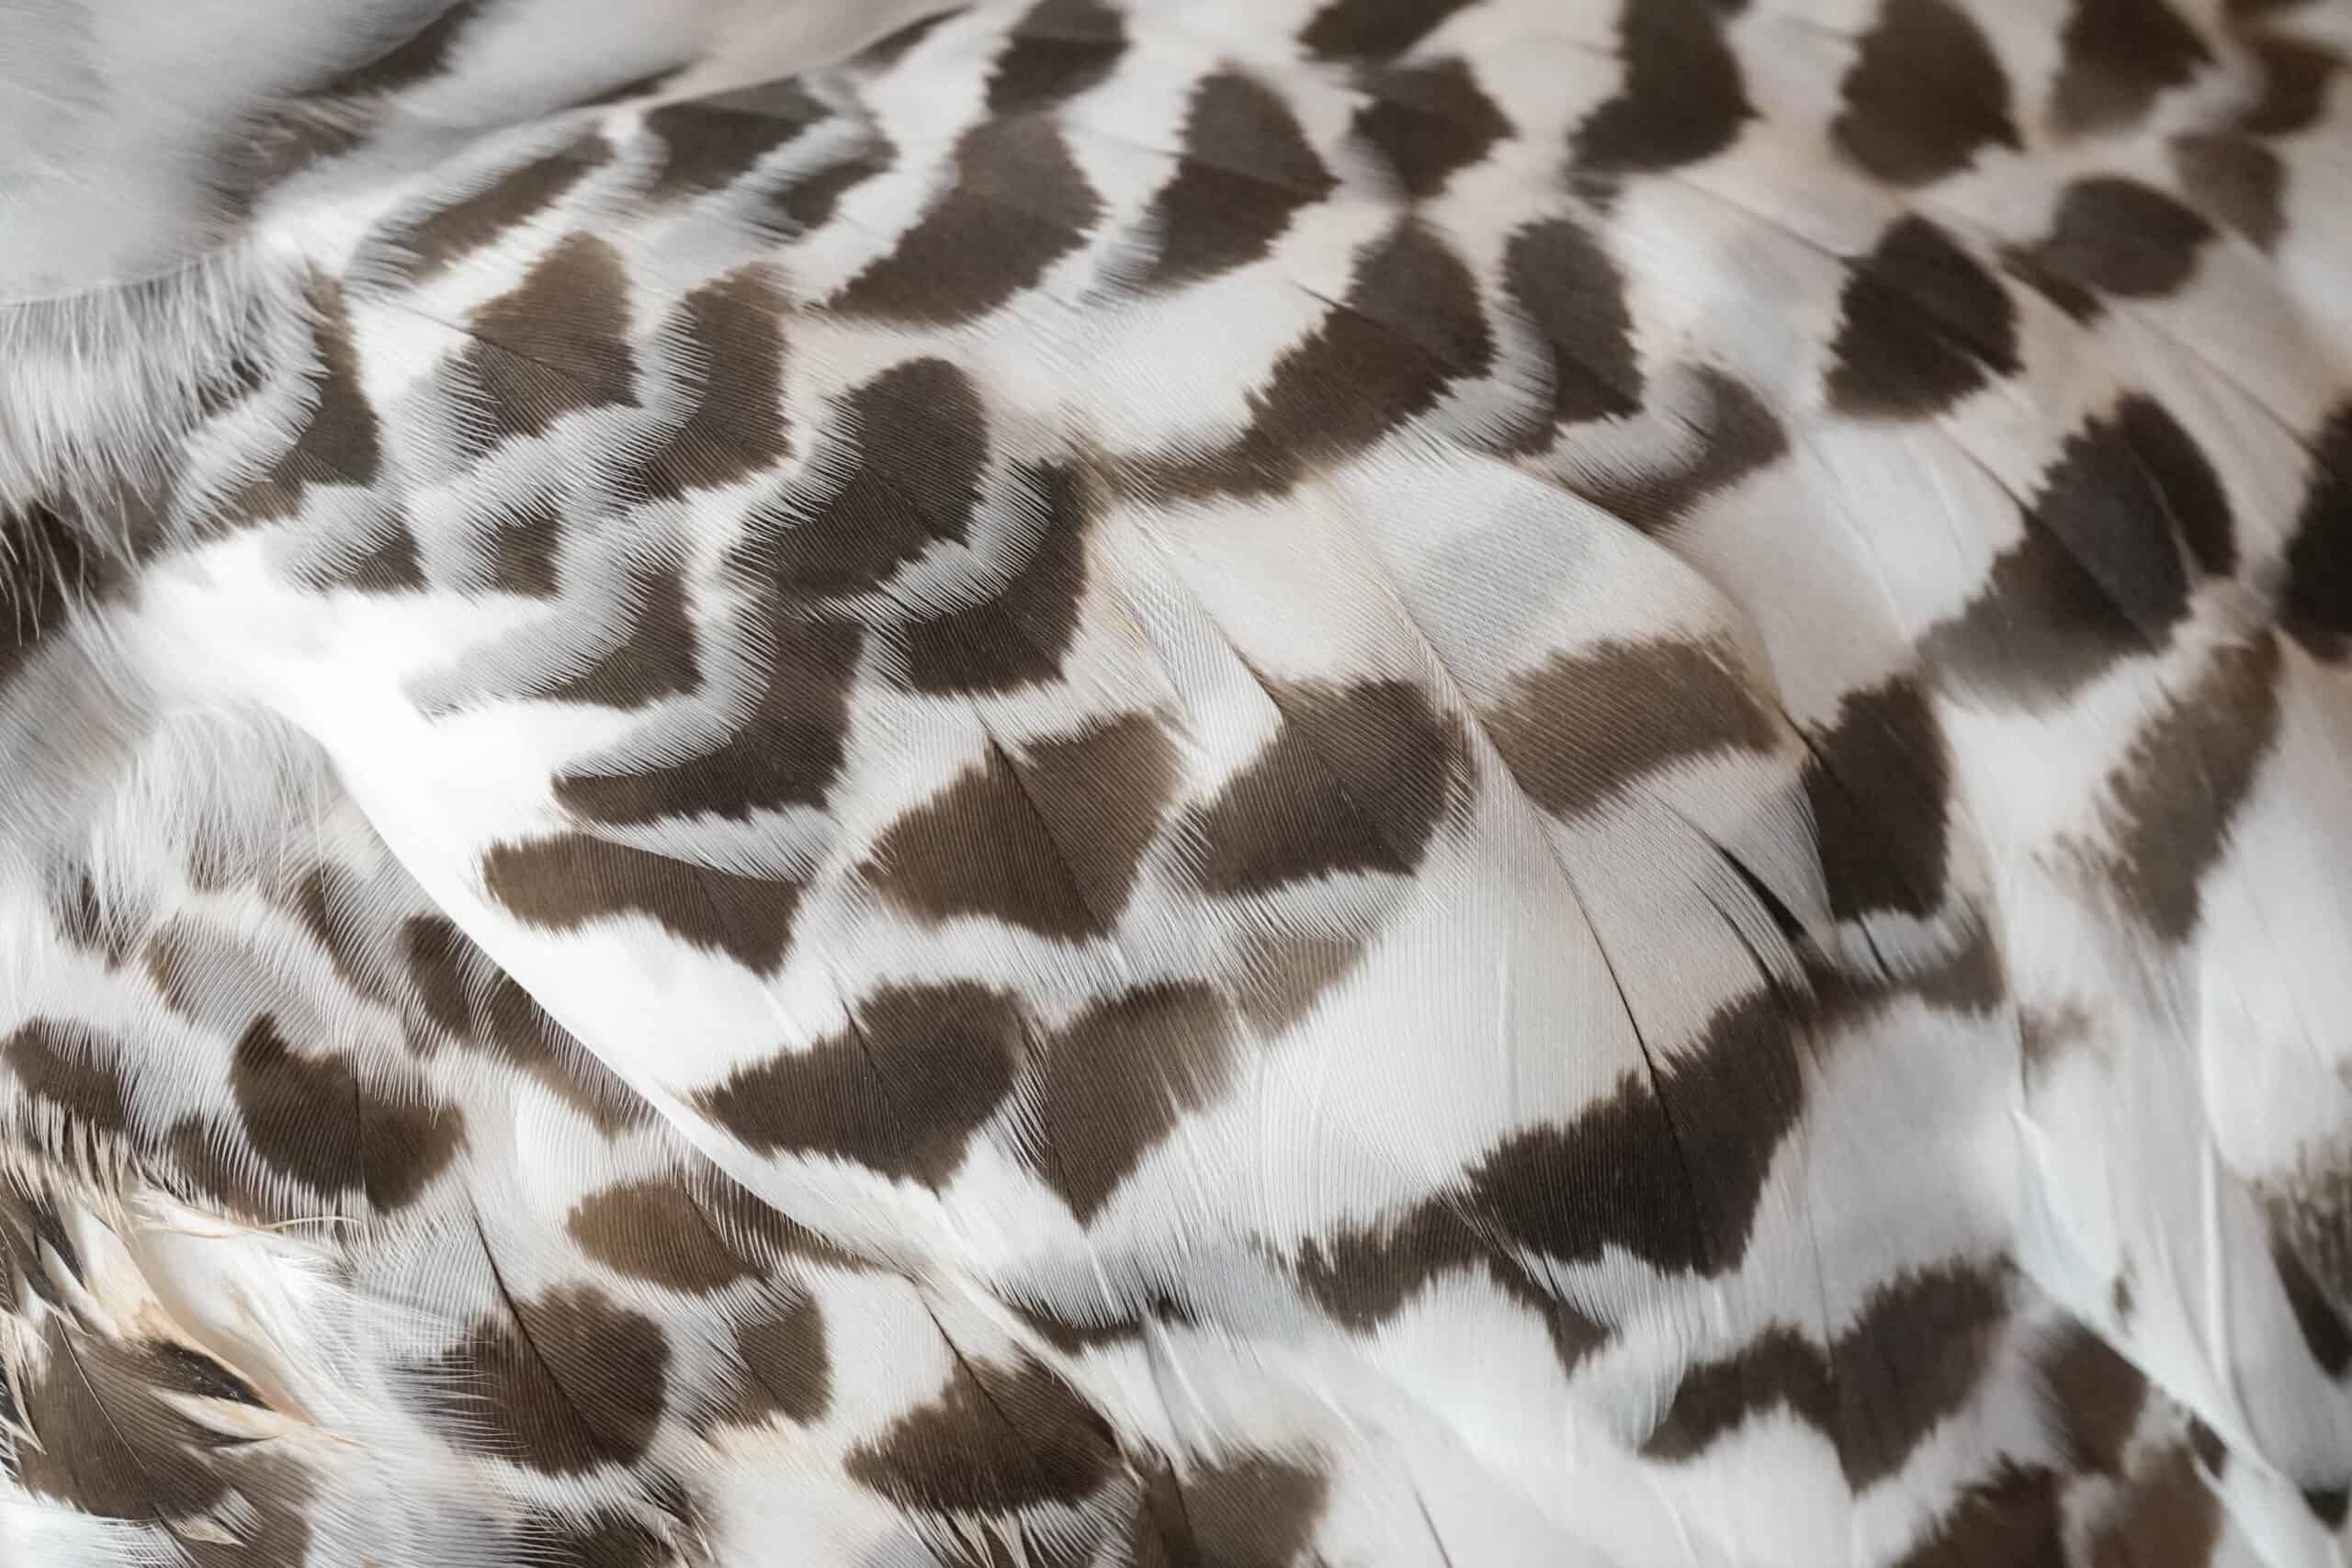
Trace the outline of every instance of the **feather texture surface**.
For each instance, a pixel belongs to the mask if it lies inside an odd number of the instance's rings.
[[[0,1564],[287,1568],[1138,1568],[1540,1564],[2322,1568],[2352,1531],[2352,10],[2330,0],[996,0],[959,8],[666,0],[0,5]]]

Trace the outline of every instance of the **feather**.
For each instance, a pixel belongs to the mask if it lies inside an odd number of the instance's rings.
[[[2352,528],[2352,136],[2342,16],[2327,3],[1587,0],[990,0],[960,8],[529,0],[132,8],[0,6],[0,1562],[118,1568],[727,1568],[769,1562],[967,1565],[2313,1563],[2342,1560],[2352,1515],[2352,1091],[2346,546]]]

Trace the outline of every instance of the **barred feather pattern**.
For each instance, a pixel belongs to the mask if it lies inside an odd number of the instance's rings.
[[[1502,1564],[2317,1565],[2345,1561],[2352,1462],[2352,99],[2339,0],[1016,0],[954,10],[512,0],[305,10],[268,61],[214,78],[107,7],[7,3],[0,191],[0,536],[11,619],[0,691],[0,1562],[81,1568],[643,1568]],[[150,112],[119,61],[159,62],[149,203],[50,118]]]

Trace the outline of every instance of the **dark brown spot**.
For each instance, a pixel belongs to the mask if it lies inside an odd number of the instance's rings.
[[[2352,1330],[2291,1243],[2274,1235],[2271,1258],[2289,1304],[2312,1358],[2330,1378],[2342,1379],[2352,1367]]]
[[[830,498],[808,517],[755,512],[741,570],[748,576],[775,583],[786,599],[866,592],[938,541],[966,540],[989,452],[987,423],[978,394],[966,373],[943,360],[925,357],[895,365],[846,395],[819,462],[844,475]]]
[[[1598,107],[1577,127],[1571,139],[1570,157],[1580,178],[1605,186],[1619,176],[1664,172],[1700,162],[1729,149],[1754,111],[1747,99],[1737,62],[1723,32],[1724,14],[1708,0],[1623,0],[1617,27],[1623,77],[1617,96]]]
[[[2279,604],[2283,626],[2310,654],[2333,662],[2342,661],[2352,640],[2352,400],[2339,406],[2312,443],[2312,470],[2286,558],[2287,579]]]
[[[1485,374],[1494,347],[1475,280],[1457,254],[1427,228],[1409,219],[1359,251],[1346,299],[1328,313],[1315,333],[1278,358],[1264,388],[1247,396],[1253,422],[1238,438],[1208,454],[1144,465],[1145,487],[1175,495],[1227,493],[1258,498],[1285,493],[1310,466],[1351,457],[1434,407],[1453,380]]]
[[[2264,34],[2250,39],[2247,46],[2261,70],[2262,88],[2260,95],[2241,118],[2238,127],[2248,134],[2267,137],[2296,134],[2315,125],[2326,107],[2333,76],[2343,64],[2341,58],[2324,47],[2293,36]]]
[[[1622,272],[1609,254],[1582,227],[1565,218],[1533,223],[1513,234],[1505,254],[1505,284],[1510,297],[1551,349],[1552,425],[1632,415],[1641,412],[1643,381]],[[1551,426],[1537,447],[1549,445]]]
[[[139,944],[138,920],[129,909],[102,901],[92,875],[85,870],[74,874],[71,888],[52,889],[49,905],[60,936],[70,945],[100,958],[109,969],[117,968],[130,958]],[[5,649],[0,649],[0,661],[5,660]]]
[[[1913,215],[1889,228],[1869,256],[1854,265],[1841,296],[1841,319],[1826,382],[1831,405],[1841,412],[1860,418],[1917,418],[1937,413],[1996,377],[2014,375],[2019,367],[2014,306],[2002,284],[1934,224]]]
[[[1693,508],[1781,458],[1788,450],[1787,436],[1778,418],[1751,388],[1712,367],[1690,367],[1689,372],[1696,383],[1701,407],[1671,416],[1690,432],[1696,450],[1681,466],[1630,474],[1586,473],[1576,476],[1577,493],[1648,534],[1667,529]]]
[[[361,385],[358,356],[340,286],[322,280],[311,287],[312,338],[317,359],[311,385],[313,399],[294,444],[266,476],[245,489],[231,508],[233,516],[255,522],[292,516],[300,509],[305,490],[310,485],[371,486],[379,477],[381,457],[379,420]]]
[[[495,844],[482,857],[482,874],[488,892],[521,921],[542,929],[565,932],[633,914],[653,919],[676,938],[710,952],[726,954],[758,974],[774,974],[781,964],[805,884],[741,875],[568,831],[549,838]]]
[[[1233,1021],[1216,989],[1194,982],[1172,981],[1143,986],[1092,1004],[1050,1039],[1034,1089],[1036,1150],[1030,1162],[1085,1223],[1099,1213],[1128,1174],[1166,1137],[1182,1115],[1212,1100],[1227,1082]]]
[[[263,1014],[250,1025],[235,1047],[229,1081],[253,1152],[266,1168],[327,1196],[359,1192],[375,1210],[399,1209],[413,1201],[450,1165],[464,1141],[464,1119],[458,1109],[418,1092],[389,1095],[363,1080],[347,1059],[298,1055],[279,1034],[273,1018]]]
[[[588,1257],[616,1272],[684,1293],[707,1293],[757,1274],[726,1245],[684,1187],[674,1183],[650,1180],[622,1183],[593,1193],[571,1208],[565,1230]]]
[[[762,626],[769,666],[758,703],[741,726],[715,749],[664,765],[647,765],[625,773],[564,773],[556,779],[556,797],[566,808],[590,820],[619,825],[708,815],[742,822],[760,811],[820,804],[846,753],[849,693],[864,637],[854,623],[778,618]]]
[[[2080,325],[2087,327],[2095,323],[2105,309],[2098,295],[2075,279],[2045,268],[2034,249],[2016,245],[2002,252],[2000,259],[2004,268],[2010,276],[2030,288]]]
[[[2059,1568],[2067,1562],[2061,1486],[2052,1472],[2041,1468],[2021,1469],[2005,1461],[1988,1480],[1967,1489],[1957,1504],[1925,1531],[1917,1544],[1901,1559],[1896,1568],[1983,1568],[1992,1563],[2014,1564],[2020,1568]]]
[[[864,636],[854,623],[779,618],[762,626],[769,665],[763,689],[751,715],[716,749],[664,765],[647,765],[625,773],[564,773],[556,779],[556,797],[566,808],[590,820],[616,825],[708,815],[742,822],[755,812],[820,804],[844,757],[848,722],[848,697]]]
[[[2267,253],[2285,231],[2284,194],[2287,167],[2276,152],[2245,136],[2229,133],[2205,133],[2177,136],[2170,144],[2174,170],[2185,193],[2212,217]]]
[[[95,548],[84,531],[51,506],[34,502],[22,507],[0,505],[0,692],[31,663],[44,639],[63,626],[77,603],[123,574],[110,554]]]
[[[1892,910],[1924,919],[1939,908],[1945,893],[1951,775],[1944,739],[1918,682],[1905,675],[1842,698],[1834,725],[1810,735],[1804,779],[1831,911],[1838,919],[1853,920],[1873,910]]]
[[[1128,1562],[1135,1568],[1292,1568],[1310,1548],[1327,1501],[1329,1483],[1318,1470],[1267,1454],[1241,1451],[1194,1463],[1182,1480],[1166,1469],[1152,1472],[1139,1498],[1130,1526]]]
[[[1961,615],[1928,632],[1921,647],[1928,666],[2016,702],[2064,700],[2123,658],[2161,648],[2188,612],[2191,583],[2181,547],[2206,570],[2226,570],[2234,561],[2233,531],[2226,499],[2211,468],[2192,438],[2154,400],[2135,392],[2070,436],[2025,514],[2025,537],[1996,559],[1986,586]]]
[[[1359,60],[1380,62],[1399,57],[1475,0],[1331,0],[1313,16],[1298,39],[1309,54],[1327,61]]]
[[[1271,916],[1244,934],[1240,955],[1240,972],[1233,977],[1235,998],[1250,1028],[1263,1036],[1278,1035],[1308,1015],[1327,992],[1351,975],[1369,943],[1369,931],[1334,933],[1306,919],[1291,925]]]
[[[1768,1327],[1731,1358],[1699,1364],[1683,1373],[1668,1412],[1643,1447],[1644,1456],[1675,1462],[1695,1458],[1757,1416],[1781,1407],[1831,1438],[1848,1484],[1858,1493],[1895,1473],[1937,1425],[1962,1410],[1982,1382],[2008,1309],[1999,1274],[1977,1267],[1952,1264],[1904,1274],[1871,1292],[1855,1321],[1825,1349],[1792,1327]]]
[[[1076,940],[1107,933],[1123,910],[1174,781],[1174,756],[1156,719],[1130,716],[1035,744],[1018,761],[996,747],[931,802],[899,818],[877,843],[867,873],[877,887],[903,907],[934,922],[969,915],[1000,919],[1047,936]]]
[[[1146,288],[1170,288],[1211,277],[1266,256],[1297,213],[1328,197],[1336,184],[1280,95],[1250,76],[1224,70],[1204,78],[1192,94],[1182,131],[1183,153],[1173,176],[1160,191],[1151,211],[1159,243],[1142,282]]]
[[[238,1216],[273,1220],[302,1216],[316,1218],[315,1198],[292,1206],[272,1190],[265,1179],[267,1171],[244,1137],[207,1118],[189,1116],[175,1121],[161,1141],[162,1153],[175,1179],[167,1185],[180,1197],[214,1205]]]
[[[2301,1495],[2309,1511],[2331,1532],[2340,1530],[2345,1524],[2348,1512],[2352,1512],[2352,1486],[2304,1488]]]
[[[537,497],[491,511],[481,521],[489,540],[489,585],[497,592],[539,598],[555,597],[560,587],[560,562],[563,516],[560,504],[550,498]]]
[[[233,348],[227,363],[206,376],[198,391],[198,405],[203,417],[209,418],[243,406],[270,386],[270,378],[251,344]]]
[[[504,234],[556,205],[579,181],[610,163],[614,149],[599,135],[593,131],[566,148],[503,174],[481,191],[447,203],[402,230],[396,238],[416,260],[409,274],[412,281],[424,280],[499,240]]]
[[[1746,1252],[1773,1156],[1802,1109],[1802,1093],[1788,1021],[1761,995],[1720,1010],[1693,1049],[1677,1054],[1649,1085],[1634,1074],[1566,1125],[1537,1125],[1511,1134],[1468,1171],[1462,1186],[1425,1200],[1391,1224],[1345,1231],[1308,1244],[1296,1263],[1300,1283],[1343,1325],[1361,1329],[1385,1320],[1439,1274],[1483,1263],[1498,1287],[1544,1316],[1561,1362],[1571,1368],[1607,1335],[1515,1258],[1512,1248],[1570,1263],[1595,1261],[1612,1245],[1658,1269],[1716,1276],[1736,1266]]]
[[[427,587],[418,544],[405,515],[398,510],[387,510],[334,542],[333,552],[324,559],[311,564],[299,574],[304,586],[322,592],[342,589],[361,592],[386,593],[418,592]]]
[[[1081,245],[1101,212],[1100,200],[1073,160],[1057,124],[1047,115],[1031,115],[985,122],[967,132],[956,150],[953,172],[925,216],[884,256],[855,276],[829,303],[842,313],[937,326],[955,325],[987,314],[1039,282],[1053,263]]]
[[[43,1247],[52,1247],[66,1275],[78,1276],[81,1271],[74,1249],[37,1176],[27,1180],[0,1183],[0,1267],[10,1271],[6,1284],[0,1284],[0,1310],[16,1313],[31,1304],[19,1294],[19,1278],[34,1300],[62,1305],[65,1299],[49,1264],[40,1256]],[[7,1473],[6,1459],[0,1456],[0,1474]]]
[[[1012,29],[1006,50],[997,59],[987,84],[985,111],[998,117],[1054,108],[1101,83],[1114,68],[1126,48],[1125,22],[1120,13],[1095,0],[1040,0]]]
[[[129,1088],[122,1072],[123,1053],[119,1043],[79,1024],[37,1016],[12,1031],[0,1044],[0,1059],[28,1097],[57,1111],[82,1132],[122,1133],[128,1125]]]
[[[2027,1067],[2036,1074],[2046,1072],[2073,1050],[2090,1042],[2092,1023],[2086,1012],[2076,1004],[2063,1004],[2050,1009],[2019,1008],[2018,1015],[2019,1046]]]
[[[60,1305],[63,1300],[51,1269],[40,1258],[44,1247],[54,1253],[56,1261],[68,1276],[78,1278],[84,1273],[78,1252],[56,1209],[37,1178],[0,1183],[0,1255],[15,1272],[19,1270],[37,1298]]]
[[[1972,18],[1948,0],[1886,0],[1841,85],[1842,107],[1830,130],[1833,141],[1850,161],[1882,180],[1905,187],[1926,184],[1966,168],[1986,146],[2020,147],[2012,119],[2009,85],[1999,61]]]
[[[414,1371],[424,1408],[461,1447],[557,1476],[579,1475],[606,1465],[633,1463],[645,1457],[663,1416],[671,1352],[667,1337],[651,1319],[620,1305],[592,1286],[563,1284],[528,1300],[507,1297],[508,1311],[481,1317],[459,1342]]]
[[[780,403],[786,349],[780,323],[788,305],[769,270],[757,265],[738,270],[695,289],[681,304],[672,323],[686,362],[683,381],[692,404],[683,423],[663,434],[652,451],[630,456],[616,479],[622,492],[632,500],[676,499],[752,476],[784,457],[787,433]]]
[[[973,982],[960,982],[886,987],[856,1002],[842,1031],[742,1069],[695,1098],[702,1111],[753,1150],[842,1158],[892,1177],[940,1187],[955,1175],[972,1135],[1012,1093],[1027,1037],[1022,1011],[1010,997]]]
[[[2229,1450],[2222,1439],[2201,1419],[2192,1416],[2188,1424],[2188,1446],[2195,1459],[2217,1483],[2226,1473],[2230,1461]]]
[[[2109,818],[2116,840],[2109,871],[2121,901],[2166,941],[2186,942],[2199,925],[2202,880],[2226,849],[2231,827],[2277,737],[2279,720],[2278,684],[2281,660],[2277,638],[2266,634],[2251,644],[2222,649],[2194,685],[2144,728],[2110,779]]]
[[[1468,753],[1459,722],[1435,709],[1419,687],[1408,682],[1386,680],[1347,685],[1306,684],[1267,688],[1282,716],[1272,739],[1186,823],[1194,875],[1203,889],[1227,897],[1251,897],[1295,881],[1349,873],[1412,874],[1442,821],[1462,805],[1468,786]]]
[[[1157,832],[1177,777],[1178,761],[1162,725],[1149,715],[1131,714],[1097,721],[1073,732],[1031,742],[1025,749],[1021,771],[1023,786],[1044,818],[1068,825],[1064,839],[1071,876],[1092,907],[1112,912],[1125,907],[1144,852]]]
[[[145,1361],[151,1382],[158,1389],[195,1398],[211,1399],[264,1409],[267,1404],[247,1382],[211,1356],[176,1342],[151,1338],[139,1342],[132,1353]]]
[[[1349,1229],[1306,1244],[1295,1265],[1299,1286],[1341,1326],[1362,1333],[1393,1317],[1431,1281],[1447,1274],[1482,1268],[1493,1287],[1543,1322],[1563,1371],[1572,1371],[1608,1338],[1608,1331],[1559,1294],[1554,1283],[1513,1257],[1491,1216],[1472,1213],[1461,1200],[1442,1198],[1421,1202],[1386,1228]]]
[[[968,7],[962,6],[948,6],[899,28],[865,47],[854,58],[859,65],[876,71],[886,70],[899,62],[943,23],[964,13]]]
[[[553,682],[541,694],[546,700],[632,709],[695,691],[701,682],[696,658],[698,641],[684,582],[676,568],[629,570],[619,602],[610,612],[623,622],[619,636],[591,658],[585,667]]]
[[[1621,1247],[1656,1267],[1719,1274],[1744,1257],[1773,1156],[1803,1105],[1790,1021],[1775,1000],[1759,994],[1718,1010],[1692,1047],[1678,1052],[1653,1074],[1654,1089],[1631,1079],[1564,1127],[1541,1125],[1506,1140],[1470,1173],[1471,1212],[1492,1213],[1502,1235],[1517,1244],[1563,1260],[1590,1260],[1605,1243]]]
[[[26,1490],[101,1517],[153,1521],[199,1515],[220,1503],[231,1490],[221,1460],[236,1440],[201,1425],[160,1395],[174,1383],[146,1345],[76,1331],[64,1313],[55,1313],[38,1330],[42,1351],[39,1373],[23,1376],[20,1417],[35,1441],[12,1444],[15,1479]]]
[[[901,1505],[937,1513],[1000,1513],[1041,1504],[1080,1505],[1113,1475],[1120,1461],[1116,1441],[1106,1421],[1044,1365],[1024,1357],[1012,1369],[959,1359],[947,1387],[936,1399],[898,1419],[881,1438],[853,1450],[844,1466],[851,1478]]]
[[[2090,1568],[2207,1568],[2221,1530],[2221,1498],[2198,1474],[2190,1449],[2177,1444],[2145,1462],[2090,1534],[2086,1557]]]
[[[428,1019],[455,1038],[465,1039],[472,1032],[473,1014],[469,969],[474,948],[452,922],[436,913],[410,916],[402,924],[398,942],[411,979]]]
[[[620,256],[606,241],[575,232],[542,257],[515,288],[483,304],[471,316],[469,337],[456,373],[475,392],[476,412],[492,423],[501,436],[537,436],[567,413],[634,402],[635,358],[628,340],[630,324],[628,276]]]
[[[2205,220],[2170,197],[2143,184],[2118,176],[2096,175],[2072,181],[2061,195],[2051,234],[2030,250],[2010,257],[2015,270],[2067,312],[2080,318],[2095,312],[2098,295],[2151,299],[2170,294],[2187,283],[2195,270],[2199,250],[2215,232]]]
[[[2337,1158],[2306,1163],[2285,1186],[2267,1189],[2262,1195],[2276,1244],[2293,1248],[2324,1294],[2333,1301],[2352,1304],[2352,1160]]]
[[[1511,123],[1480,89],[1474,73],[1462,59],[1449,58],[1436,62],[1385,67],[1369,73],[1364,85],[1372,98],[1353,118],[1351,131],[1376,151],[1397,176],[1408,197],[1424,199],[1437,195],[1454,174],[1483,160],[1496,142],[1515,133]]]
[[[2144,1375],[2088,1327],[2068,1323],[2035,1359],[2052,1425],[2074,1470],[2109,1475],[2119,1474],[2126,1449],[2147,1399],[2148,1382]]]
[[[2060,129],[2070,131],[2115,130],[2130,125],[2144,115],[2161,91],[2185,84],[2213,57],[2203,39],[2164,0],[2075,0],[2062,37],[2063,63],[2052,98],[2052,118]]]
[[[2233,514],[2217,474],[2193,438],[2154,400],[2134,395],[2120,403],[2116,417],[2137,460],[2164,505],[2195,567],[2206,573],[2224,576],[2234,570],[2238,560]]]
[[[894,167],[897,151],[889,141],[876,137],[841,159],[797,177],[773,197],[768,206],[786,232],[797,237],[822,228],[831,218],[841,200],[854,188]]]
[[[1543,809],[1562,817],[1591,811],[1635,788],[1648,774],[1676,762],[1735,753],[1770,755],[1781,736],[1772,710],[1759,699],[1734,653],[1716,644],[1679,641],[1640,643],[1608,641],[1582,652],[1554,654],[1539,670],[1514,677],[1508,696],[1482,716],[1498,751],[1521,788]]]
[[[750,172],[762,159],[828,116],[829,111],[791,78],[742,90],[655,107],[645,115],[644,127],[662,141],[665,155],[651,191],[659,197],[688,197],[724,188]]]
[[[420,914],[403,920],[397,938],[398,949],[425,1021],[464,1048],[484,1052],[528,1074],[609,1134],[651,1115],[650,1108],[548,1015],[510,976],[489,961],[452,923],[438,914]],[[420,1038],[413,1024],[412,1043]]]
[[[1147,1334],[1147,1321],[1141,1314],[1116,1318],[1106,1322],[1078,1322],[1049,1310],[1014,1303],[1007,1303],[1017,1318],[1061,1353],[1071,1356],[1109,1346],[1124,1346],[1140,1342]]]
[[[250,400],[268,388],[271,379],[251,345],[233,348],[226,365],[205,373],[197,391],[197,405],[199,419],[209,419],[245,405]]]
[[[608,1510],[580,1518],[550,1513],[531,1521],[519,1533],[514,1562],[530,1563],[533,1568],[668,1568],[678,1561],[665,1542],[642,1521]]]
[[[458,0],[441,6],[427,24],[390,49],[316,89],[318,96],[346,97],[392,93],[447,72],[455,40],[482,10],[482,0]]]
[[[1064,466],[1021,466],[1013,476],[1020,498],[1033,503],[1038,514],[1034,547],[1000,588],[978,603],[910,624],[904,629],[907,682],[914,690],[935,695],[1008,691],[1057,679],[1077,627],[1087,579],[1085,542],[1094,508],[1088,479]]]
[[[2007,970],[1998,942],[1981,919],[1969,919],[1954,949],[1947,955],[1928,962],[1900,979],[1900,988],[1933,1007],[1984,1017],[1997,1012],[2010,1000]]]
[[[293,890],[291,902],[294,913],[328,958],[337,976],[362,996],[380,1000],[390,998],[387,971],[368,942],[375,920],[363,880],[329,864],[310,868]]]
[[[1199,1319],[1191,1308],[1161,1288],[1150,1287],[1136,1295],[1114,1295],[1110,1287],[1104,1284],[1098,1298],[1089,1303],[1093,1311],[1082,1321],[1060,1306],[1049,1308],[1010,1300],[1006,1303],[1017,1317],[1060,1352],[1073,1356],[1105,1348],[1136,1345],[1145,1340],[1151,1325],[1194,1326]]]
[[[796,1422],[808,1423],[822,1419],[831,1403],[831,1363],[823,1315],[815,1299],[804,1292],[766,1300],[735,1324],[731,1338],[743,1377],[729,1416],[740,1424],[760,1423],[777,1414]]]

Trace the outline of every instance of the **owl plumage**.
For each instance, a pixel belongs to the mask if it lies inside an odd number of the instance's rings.
[[[0,5],[0,1563],[277,1568],[1173,1568],[2341,1563],[2352,1466],[2352,86],[2342,0],[1017,0],[955,9],[641,0]]]

